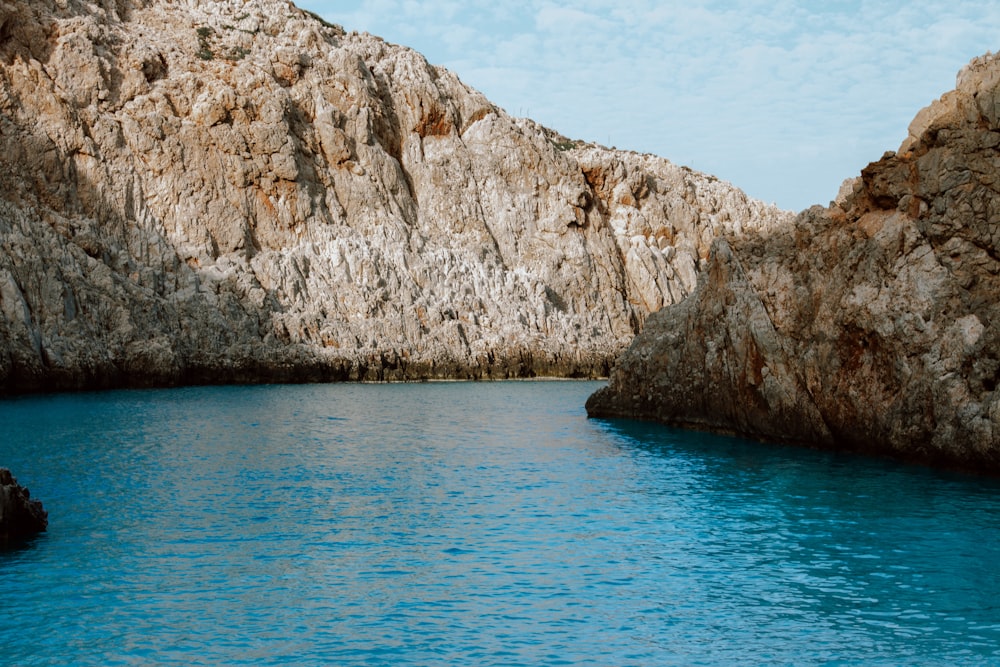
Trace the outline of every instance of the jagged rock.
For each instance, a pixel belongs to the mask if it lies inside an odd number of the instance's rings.
[[[682,299],[693,289],[714,237],[768,227],[790,215],[750,199],[732,186],[657,158],[572,142],[528,120],[514,118],[415,52],[324,23],[283,0],[96,0],[2,0],[0,18],[0,391],[186,382],[602,375],[654,310]]]
[[[901,148],[864,169],[860,178],[845,184],[837,201],[826,209],[812,207],[794,220],[735,239],[714,240],[707,272],[689,300],[654,314],[612,373],[610,385],[587,401],[590,415],[638,417],[765,438],[862,451],[975,470],[1000,472],[1000,246],[1000,113],[1000,57],[988,56],[974,60],[959,76],[957,88],[917,115]]]
[[[8,469],[0,467],[0,537],[7,538],[13,538],[26,536],[45,531],[48,523],[47,514],[40,501],[30,499],[30,493],[28,489],[19,485]]]

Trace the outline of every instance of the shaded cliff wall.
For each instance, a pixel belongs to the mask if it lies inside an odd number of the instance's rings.
[[[0,1],[0,390],[7,391],[177,382],[602,375],[652,311],[683,299],[694,287],[713,238],[767,227],[790,217],[715,179],[655,158],[573,142],[528,120],[512,118],[446,70],[431,66],[418,54],[366,34],[347,33],[281,0],[100,0]]]
[[[609,387],[590,398],[587,411],[593,416],[629,416],[765,438],[862,451],[977,470],[1000,471],[1000,159],[1000,57],[978,57],[959,74],[957,87],[916,116],[900,149],[869,165],[829,208],[812,207],[794,220],[735,241],[715,240],[705,275],[689,300],[655,314],[614,369]]]

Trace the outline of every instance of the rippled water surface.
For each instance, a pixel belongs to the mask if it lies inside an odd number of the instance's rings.
[[[121,392],[24,398],[0,402],[0,459],[50,512],[49,533],[0,551],[0,663],[13,665],[250,664],[411,665],[1000,664],[1000,483],[889,463],[677,431],[649,424],[586,420],[582,403],[600,385],[583,381],[467,384],[264,386]]]

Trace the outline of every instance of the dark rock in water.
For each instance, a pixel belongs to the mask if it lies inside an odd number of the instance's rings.
[[[7,537],[21,537],[45,531],[47,527],[47,514],[40,501],[30,499],[30,493],[28,489],[19,485],[8,469],[0,468],[0,538]]]

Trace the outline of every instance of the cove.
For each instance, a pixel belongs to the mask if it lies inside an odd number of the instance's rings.
[[[536,382],[234,386],[36,396],[0,401],[0,464],[9,467],[49,511],[49,532],[0,549],[0,587],[6,599],[0,621],[0,662],[17,665],[251,664],[421,665],[980,664],[1000,661],[1000,482],[888,462],[688,432],[641,422],[587,420],[582,404],[600,382]]]

